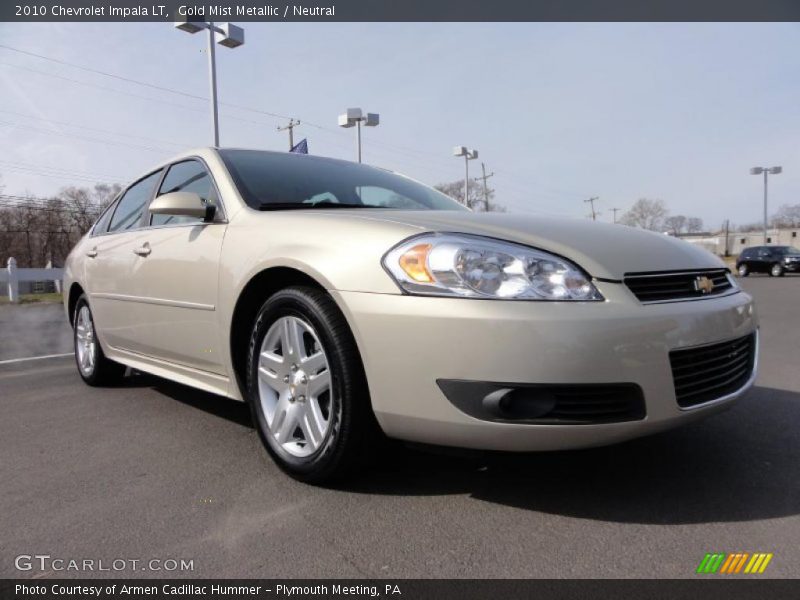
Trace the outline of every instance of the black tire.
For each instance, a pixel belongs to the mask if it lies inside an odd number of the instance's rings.
[[[86,295],[84,294],[78,299],[73,317],[73,341],[77,370],[84,382],[91,386],[104,386],[119,383],[126,371],[126,366],[106,358],[95,332],[93,317]],[[89,312],[92,343],[94,347],[94,362],[89,368],[81,364],[79,357],[78,341],[78,329],[79,315],[84,308]]]
[[[750,275],[750,271],[748,265],[744,263],[740,264],[737,268],[737,273],[739,277],[747,277]]]
[[[769,274],[773,277],[783,277],[785,274],[785,270],[780,263],[774,263],[770,268]]]
[[[265,448],[281,469],[298,480],[319,484],[342,479],[364,466],[366,456],[372,455],[381,441],[381,433],[372,411],[365,373],[355,341],[343,315],[330,297],[317,289],[306,287],[290,287],[274,294],[262,306],[255,320],[250,339],[248,355],[247,394],[253,419]],[[331,403],[328,409],[330,423],[318,448],[310,456],[298,457],[286,451],[274,438],[269,430],[259,394],[258,376],[259,358],[263,341],[271,325],[279,319],[288,316],[297,317],[311,325],[314,329],[327,359],[331,378]]]

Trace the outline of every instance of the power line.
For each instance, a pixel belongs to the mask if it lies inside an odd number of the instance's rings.
[[[91,181],[96,182],[111,181],[122,182],[127,180],[127,177],[114,176],[106,174],[91,173],[43,165],[36,165],[29,163],[16,162],[0,160],[0,170],[13,170],[27,172],[32,172],[36,174],[46,175]]]
[[[124,82],[178,95],[195,100],[208,101],[207,97],[160,85],[73,63],[0,43],[0,48],[54,63],[71,67],[90,73],[107,77]],[[143,96],[97,84],[72,79],[51,73],[40,71],[19,65],[0,63],[3,65],[71,82],[77,84],[93,87],[107,91],[152,102],[157,102],[186,110],[205,112],[205,109],[178,104],[161,99]],[[440,160],[444,166],[444,158],[430,152],[407,148],[376,140],[369,140],[368,145],[386,149],[397,154],[404,154],[421,164],[428,165],[431,159]],[[524,194],[530,195],[529,185],[540,188],[555,196],[569,195],[574,196],[582,195],[577,192],[560,190],[542,185],[506,171],[508,177],[524,182]],[[225,106],[275,118],[288,119],[292,117],[252,107],[230,103],[220,103]],[[345,135],[340,131],[304,119],[304,124],[338,137]],[[244,119],[236,115],[224,114],[226,118],[265,126],[263,122]],[[174,143],[162,141],[157,142],[173,144]],[[88,140],[105,143],[101,140]],[[114,135],[126,135],[115,132]],[[509,185],[505,181],[504,186]],[[158,149],[146,148],[152,150]]]
[[[191,93],[144,81],[139,80],[77,64],[51,57],[12,47],[4,44],[0,44],[0,48],[52,62],[96,74],[133,84],[186,97],[197,100],[208,101],[208,97]],[[288,119],[288,116],[250,107],[229,103],[224,103],[220,102],[220,104],[234,108],[283,119]]]
[[[98,128],[82,124],[79,124],[56,120],[3,109],[0,109],[0,113],[5,113],[11,115],[69,127],[79,128],[83,130],[94,131],[101,133],[149,141],[176,146],[182,148],[189,144],[181,143],[162,139],[130,134]]]

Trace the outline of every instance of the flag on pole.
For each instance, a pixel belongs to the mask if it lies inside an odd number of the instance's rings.
[[[292,153],[297,153],[308,154],[308,148],[307,139],[305,138],[298,143],[289,151]]]

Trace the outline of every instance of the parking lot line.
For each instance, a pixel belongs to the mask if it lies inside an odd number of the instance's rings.
[[[73,353],[65,353],[63,354],[56,354],[40,356],[21,358],[2,360],[0,361],[0,365],[10,364],[22,362],[31,361],[54,358],[59,358],[64,357],[73,356]]]

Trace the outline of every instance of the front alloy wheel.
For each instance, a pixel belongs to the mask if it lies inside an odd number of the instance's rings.
[[[747,264],[742,263],[744,264],[739,265],[738,269],[738,273],[739,277],[747,277],[749,274],[749,269],[747,265]]]
[[[271,437],[290,455],[301,458],[309,456],[319,449],[331,426],[332,412],[340,410],[338,399],[332,394],[330,368],[316,331],[309,323],[296,316],[285,316],[274,321],[267,331],[260,349],[260,365],[258,371],[258,388],[261,406]]]
[[[774,263],[776,264],[773,264],[770,271],[770,275],[774,277],[782,277],[784,274],[784,270],[783,266],[779,263]]]
[[[264,445],[277,464],[293,477],[305,481],[319,483],[347,475],[360,465],[380,441],[379,427],[372,412],[365,375],[355,341],[344,317],[330,296],[317,289],[305,287],[290,287],[274,294],[265,302],[256,317],[250,340],[247,379],[247,395],[255,424]]]

